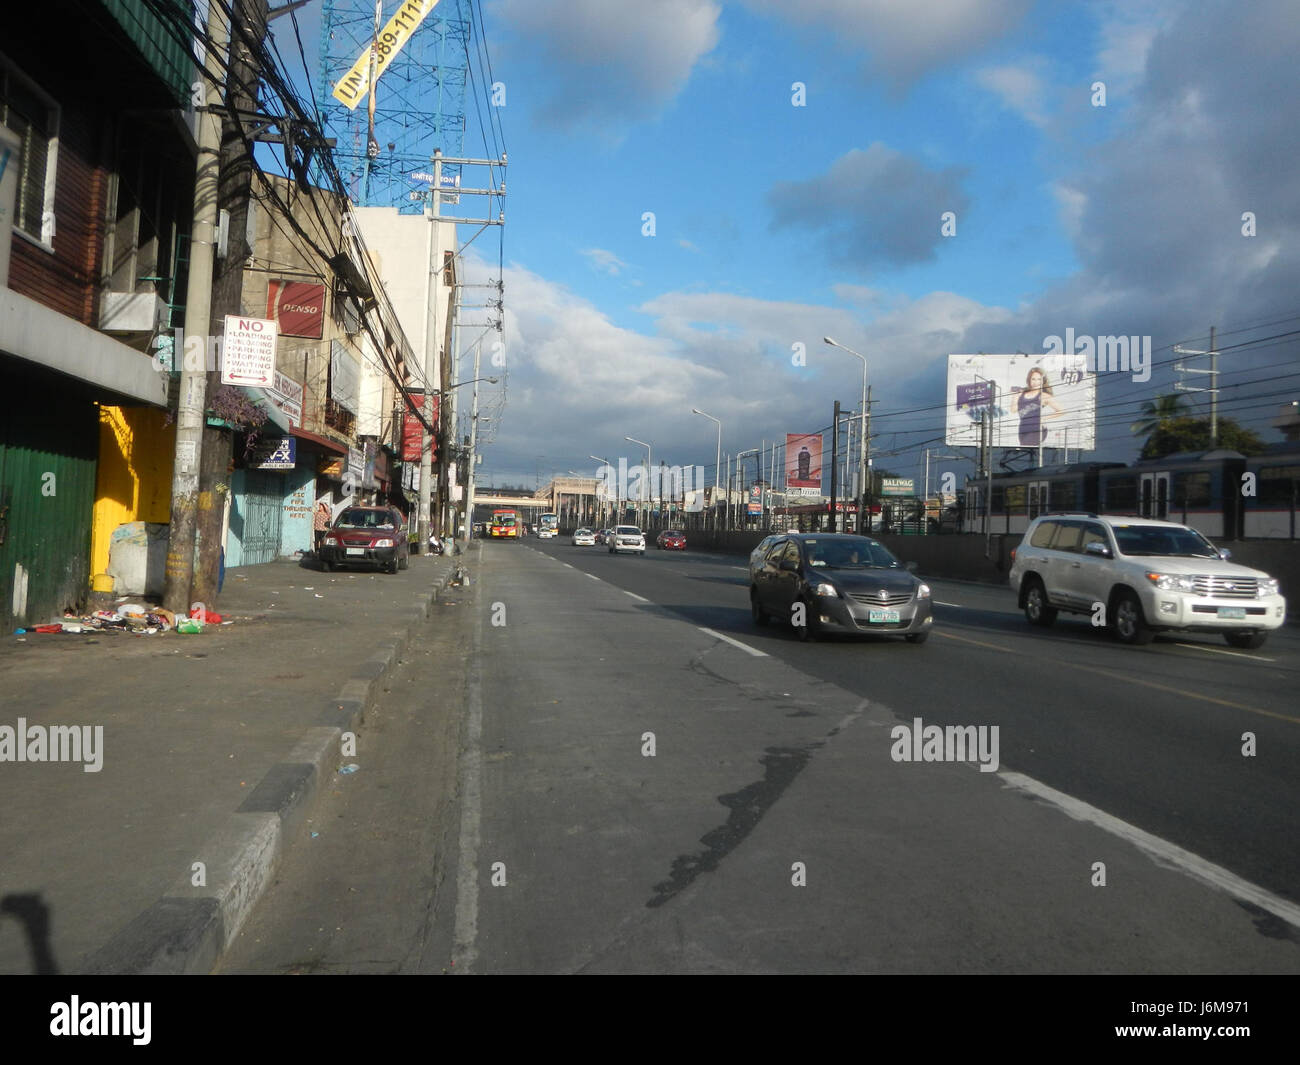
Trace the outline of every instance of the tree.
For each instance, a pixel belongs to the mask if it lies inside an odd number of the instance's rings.
[[[1141,452],[1141,459],[1163,458],[1174,453],[1204,451],[1213,447],[1234,450],[1248,457],[1264,452],[1266,446],[1256,433],[1241,426],[1231,418],[1219,417],[1218,423],[1217,443],[1211,444],[1210,422],[1208,418],[1177,417],[1166,420],[1151,432]]]
[[[1184,397],[1176,393],[1156,395],[1154,401],[1144,401],[1141,410],[1142,418],[1131,424],[1131,432],[1137,436],[1148,436],[1171,420],[1177,418],[1184,418],[1189,415]]]

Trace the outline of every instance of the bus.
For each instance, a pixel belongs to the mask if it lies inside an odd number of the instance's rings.
[[[553,513],[542,513],[539,519],[538,534],[539,538],[552,538],[558,535],[559,519],[557,514]]]
[[[519,511],[512,509],[498,509],[493,511],[492,519],[488,527],[488,536],[492,539],[519,539],[523,525],[522,516]]]

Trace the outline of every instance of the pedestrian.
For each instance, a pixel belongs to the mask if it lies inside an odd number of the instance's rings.
[[[319,555],[321,546],[330,524],[331,508],[325,500],[319,500],[316,506],[314,516],[315,551]]]

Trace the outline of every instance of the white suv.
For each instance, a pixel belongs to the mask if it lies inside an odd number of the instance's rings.
[[[1149,643],[1155,631],[1171,629],[1222,634],[1229,645],[1252,650],[1263,645],[1269,631],[1284,625],[1286,604],[1275,579],[1262,572],[1226,561],[1230,552],[1217,550],[1199,531],[1180,524],[1149,519],[1078,514],[1051,514],[1034,519],[1013,555],[1010,582],[1031,625],[1051,625],[1059,611],[1093,615],[1095,625],[1109,624],[1120,641],[1132,644]]]
[[[609,553],[634,552],[644,556],[646,549],[646,544],[643,532],[636,526],[616,526],[609,534],[608,541]]]

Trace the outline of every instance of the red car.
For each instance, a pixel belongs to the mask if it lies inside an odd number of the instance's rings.
[[[377,567],[391,573],[408,568],[409,548],[408,535],[401,512],[389,506],[350,506],[343,510],[324,538],[319,555],[321,567],[327,573],[337,567]]]
[[[686,547],[686,538],[682,532],[675,530],[667,530],[660,533],[656,540],[656,548],[667,550],[679,550],[684,551]]]

